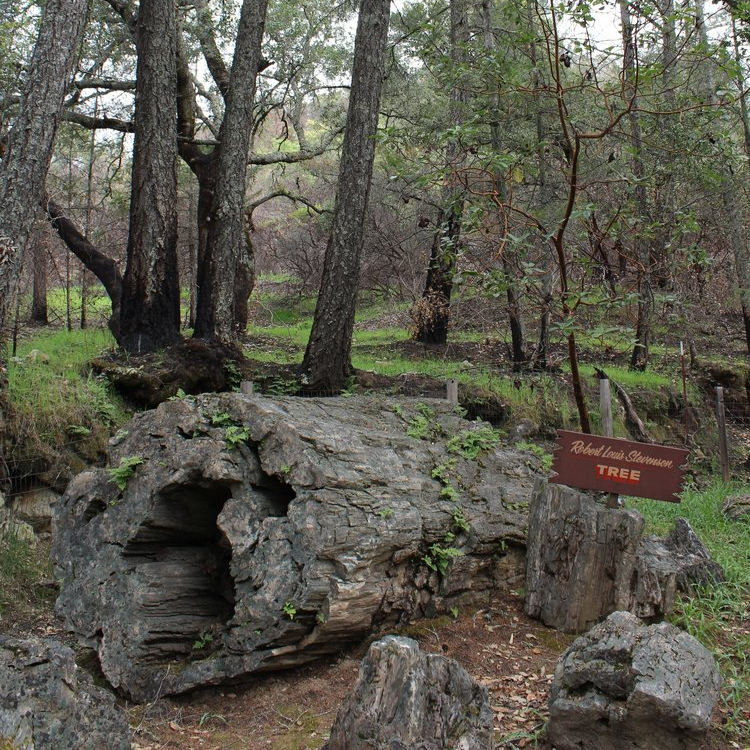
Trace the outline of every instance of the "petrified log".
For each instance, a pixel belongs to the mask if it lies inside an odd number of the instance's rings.
[[[674,530],[664,539],[653,537],[641,539],[644,521],[638,512],[607,508],[591,496],[569,488],[539,480],[535,486],[530,512],[527,562],[526,609],[528,614],[563,632],[581,633],[613,611],[628,611],[644,619],[663,617],[673,610],[677,592],[692,594],[696,586],[724,581],[723,569],[710,558],[706,549],[685,519],[677,519]]]
[[[52,557],[62,589],[56,607],[71,630],[97,649],[103,672],[113,686],[140,701],[197,687],[242,679],[255,672],[302,664],[369,633],[377,625],[391,625],[413,616],[431,616],[454,605],[487,602],[496,590],[512,588],[523,582],[523,551],[531,490],[538,465],[533,457],[512,449],[486,450],[470,460],[489,433],[487,426],[465,422],[444,401],[419,404],[365,398],[300,399],[222,394],[170,401],[135,417],[112,443],[111,470],[95,470],[76,477],[58,505]]]
[[[713,709],[719,697],[720,678],[715,659],[696,639],[667,623],[645,626],[629,612],[616,612],[572,644],[558,661],[551,689],[548,737],[557,750],[695,750],[703,745]]]
[[[372,644],[360,668],[358,680],[352,693],[338,713],[326,750],[392,750],[396,748],[409,748],[413,750],[490,750],[494,747],[493,734],[493,716],[487,689],[479,684],[455,661],[441,655],[421,653],[417,642],[408,638],[388,636]]]
[[[116,705],[113,695],[94,685],[91,677],[76,666],[74,651],[51,639],[18,639],[0,635],[0,748],[35,748],[39,750],[128,750],[130,746],[130,732],[125,712]]]

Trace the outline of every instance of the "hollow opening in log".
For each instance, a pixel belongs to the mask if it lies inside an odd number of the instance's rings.
[[[296,494],[291,486],[270,475],[264,475],[260,483],[252,485],[253,490],[256,495],[256,499],[260,501],[264,514],[273,517],[283,517],[288,515],[288,511],[291,501],[295,499]]]
[[[104,501],[98,498],[95,498],[90,501],[85,510],[83,516],[83,521],[85,524],[90,522],[94,518],[104,512],[108,508]]]
[[[218,515],[231,495],[229,486],[205,480],[196,483],[166,487],[155,498],[152,508],[123,550],[123,556],[133,568],[135,605],[133,616],[140,623],[135,632],[142,633],[135,650],[138,661],[156,661],[201,658],[211,653],[218,644],[218,635],[234,614],[235,590],[230,570],[231,547],[217,524]]]

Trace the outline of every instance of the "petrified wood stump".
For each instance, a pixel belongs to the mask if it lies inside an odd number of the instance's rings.
[[[695,638],[667,623],[645,626],[629,612],[616,612],[572,644],[561,657],[557,665],[551,689],[548,739],[557,750],[697,750],[703,746],[713,710],[720,695],[720,675],[715,659]]]
[[[645,520],[635,511],[607,508],[592,497],[573,489],[539,480],[535,486],[531,504],[527,555],[526,610],[528,614],[563,632],[581,633],[613,611],[627,611],[646,619],[657,619],[672,612],[678,591],[690,596],[696,586],[724,581],[723,569],[710,556],[685,519],[678,518],[673,531],[665,538],[641,538]]]
[[[637,512],[603,507],[588,496],[567,487],[547,483],[542,480],[535,485],[530,511],[527,565],[526,610],[529,615],[563,632],[582,632],[612,611],[627,609],[630,602],[630,579],[644,522]]]
[[[487,689],[475,681],[459,663],[440,654],[428,654],[421,651],[416,641],[398,636],[388,636],[372,644],[361,666],[357,682],[338,714],[325,750],[393,750],[398,747],[419,750],[490,750],[494,749],[493,732],[493,715]]]

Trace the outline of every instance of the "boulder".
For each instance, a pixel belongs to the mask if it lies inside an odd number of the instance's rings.
[[[720,565],[712,560],[707,550],[686,519],[677,518],[672,532],[664,539],[653,537],[642,539],[638,548],[632,580],[631,599],[628,610],[642,618],[660,617],[672,612],[678,592],[692,596],[696,587],[720,583],[725,580],[724,572]]]
[[[16,518],[32,527],[35,533],[40,534],[50,533],[51,527],[51,522],[55,506],[59,499],[59,494],[48,488],[37,488],[13,497],[12,510]]]
[[[360,668],[358,680],[351,695],[339,712],[331,732],[327,750],[488,750],[494,747],[493,734],[493,717],[487,689],[479,684],[454,660],[440,655],[422,653],[416,641],[404,637],[388,636],[372,644]]]
[[[497,592],[522,585],[528,501],[539,464],[533,455],[494,447],[498,437],[484,424],[465,422],[447,402],[401,402],[365,397],[324,399],[268,398],[231,393],[176,399],[135,417],[111,443],[110,469],[89,471],[74,478],[57,507],[52,558],[61,587],[56,609],[70,629],[97,651],[104,674],[113,686],[138,701],[186,691],[198,686],[240,680],[258,671],[300,665],[368,635],[374,628],[449,610],[453,606],[482,606]]]
[[[750,521],[750,495],[735,495],[727,498],[722,507],[722,513],[729,519],[733,521]]]
[[[116,705],[112,694],[94,685],[90,676],[76,666],[73,651],[60,643],[49,639],[17,639],[0,635],[0,747],[29,750],[130,750],[130,731],[125,713]]]
[[[696,639],[667,623],[647,626],[629,612],[616,612],[573,643],[564,653],[557,664],[551,689],[548,734],[551,744],[559,750],[696,750],[703,744],[714,707],[719,697],[720,681],[719,670],[713,657]]]

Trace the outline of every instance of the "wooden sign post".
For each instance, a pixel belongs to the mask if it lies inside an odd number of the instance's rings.
[[[678,493],[682,486],[684,471],[682,467],[688,455],[687,450],[562,430],[558,430],[558,438],[552,468],[556,475],[550,481],[572,487],[680,503]]]

